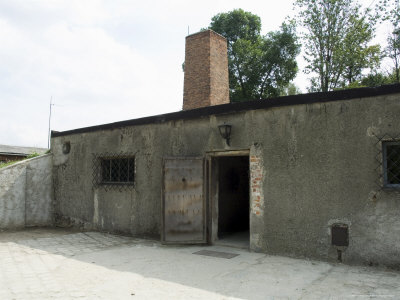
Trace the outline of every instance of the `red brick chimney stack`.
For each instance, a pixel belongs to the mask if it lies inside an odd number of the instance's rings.
[[[183,106],[183,110],[187,110],[214,105],[229,103],[229,83],[227,49],[227,42],[225,38],[212,30],[206,30],[186,37],[185,64]]]

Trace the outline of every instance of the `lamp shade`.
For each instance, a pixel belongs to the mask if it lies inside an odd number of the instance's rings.
[[[220,134],[224,139],[229,139],[231,132],[231,130],[232,126],[228,124],[224,123],[224,124],[218,126]]]

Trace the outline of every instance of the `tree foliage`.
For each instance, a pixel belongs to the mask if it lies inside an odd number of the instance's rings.
[[[395,78],[397,83],[399,83],[400,81],[400,30],[398,30],[393,32],[393,34],[389,35],[387,40],[388,44],[388,45],[385,50],[385,52],[386,56],[390,58],[392,61],[394,66],[393,66]]]
[[[297,41],[294,23],[287,24],[283,23],[278,31],[270,32],[264,36],[261,35],[261,21],[258,16],[240,9],[225,13],[221,13],[214,16],[210,24],[209,28],[224,36],[227,40],[228,44],[228,61],[229,65],[230,97],[232,102],[256,99],[261,99],[280,95],[282,89],[294,78],[297,72],[297,67],[296,56],[299,54],[300,46]]]
[[[383,19],[389,21],[392,26],[392,33],[388,36],[387,40],[388,44],[385,50],[385,55],[391,59],[393,63],[394,73],[395,79],[398,84],[400,81],[400,5],[399,0],[382,0],[379,6],[381,8],[381,12],[384,17]]]
[[[374,36],[376,19],[370,12],[370,9],[362,10],[356,1],[348,0],[296,0],[295,5],[299,12],[296,18],[298,22],[304,29],[303,35],[305,50],[305,59],[307,63],[305,72],[318,75],[311,79],[311,91],[327,91],[339,88],[361,79],[363,70],[368,69],[374,69],[378,67],[381,59],[379,45],[374,45],[370,46],[369,43]]]
[[[281,90],[280,96],[287,96],[301,94],[301,89],[292,82],[291,81],[288,85]]]
[[[371,87],[379,86],[387,84],[391,84],[396,83],[396,77],[395,72],[388,74],[384,75],[386,74],[375,72],[377,73],[372,73],[364,77],[360,82],[360,86]]]
[[[362,78],[361,80],[355,81],[348,85],[343,88],[346,89],[353,88],[368,87],[373,87],[390,84],[396,83],[396,77],[395,72],[389,74],[385,74],[380,72],[375,72],[367,75]]]
[[[363,76],[364,77],[360,80],[355,81],[348,85],[342,88],[347,89],[351,88],[370,87],[374,87],[384,85],[397,83],[395,70],[391,71],[393,72],[381,72],[383,71],[377,72],[379,71],[372,72],[367,75]]]

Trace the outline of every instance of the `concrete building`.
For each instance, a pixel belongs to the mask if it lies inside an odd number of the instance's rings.
[[[223,242],[245,245],[251,250],[275,254],[370,264],[382,264],[400,268],[400,85],[396,85],[300,95],[237,103],[228,103],[227,64],[226,55],[226,43],[217,33],[206,31],[186,38],[185,82],[183,111],[167,114],[60,132],[52,132],[52,139],[55,223],[60,226],[75,226],[128,235],[161,239],[165,243],[198,243],[211,244]]]
[[[23,159],[34,153],[40,154],[44,154],[48,149],[46,148],[26,147],[16,146],[4,145],[0,145],[0,163],[3,162],[14,161]]]

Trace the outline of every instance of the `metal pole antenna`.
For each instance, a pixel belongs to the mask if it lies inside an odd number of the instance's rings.
[[[50,142],[51,126],[51,119],[52,107],[54,104],[52,102],[52,96],[51,96],[49,108],[49,117],[48,132],[48,149],[50,149]]]

